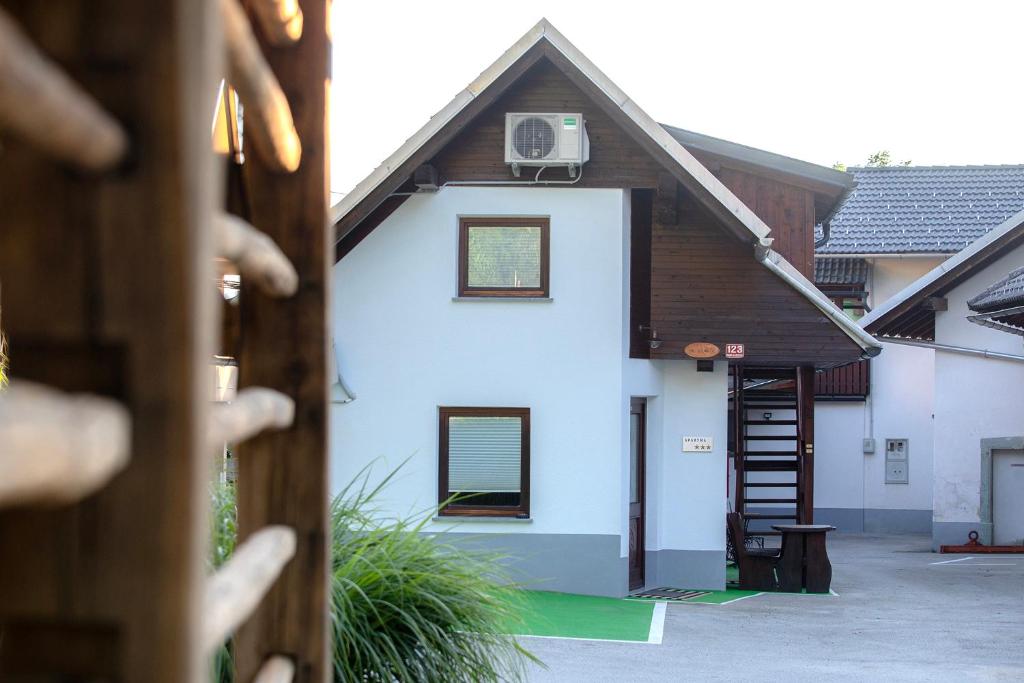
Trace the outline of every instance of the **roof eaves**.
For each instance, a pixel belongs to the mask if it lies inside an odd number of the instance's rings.
[[[971,258],[984,249],[1013,233],[1024,225],[1024,211],[1020,211],[1012,216],[1003,223],[930,271],[913,282],[862,318],[859,323],[867,330],[869,326],[880,324],[896,310],[926,289],[938,284],[943,280],[951,279],[969,268]]]
[[[332,207],[331,222],[335,224],[350,211],[378,185],[407,160],[418,149],[429,140],[532,47],[544,37],[547,30],[552,28],[546,20],[542,19],[439,111],[435,114],[401,146]]]
[[[834,186],[838,189],[852,189],[856,184],[854,177],[849,173],[765,150],[665,124],[659,124],[664,128],[685,147],[690,147],[715,155],[732,158],[749,164],[770,169]]]

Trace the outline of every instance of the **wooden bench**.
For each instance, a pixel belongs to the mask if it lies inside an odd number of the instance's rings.
[[[737,512],[729,512],[727,516],[727,530],[734,549],[739,573],[739,587],[743,590],[759,590],[772,591],[777,589],[776,569],[780,559],[781,551],[777,549],[748,549],[745,544],[745,532],[743,519],[741,514]]]

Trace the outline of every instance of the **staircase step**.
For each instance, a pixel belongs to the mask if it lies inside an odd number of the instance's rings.
[[[776,482],[754,482],[752,483],[744,483],[744,487],[749,488],[755,487],[760,488],[797,488],[797,482],[784,482],[780,483]]]
[[[795,441],[800,439],[797,435],[786,436],[780,435],[749,435],[742,438],[749,441],[751,440],[758,441]]]
[[[795,460],[766,460],[764,461],[750,461],[743,464],[746,471],[789,471],[796,472],[799,463]]]
[[[742,516],[746,519],[756,519],[760,520],[769,519],[790,519],[794,520],[798,518],[796,514],[778,514],[766,513],[744,512]]]
[[[758,420],[744,420],[743,425],[781,425],[785,426],[798,424],[797,420],[767,420],[762,419]]]
[[[793,498],[745,498],[743,502],[748,503],[797,503],[799,499]]]
[[[743,456],[798,456],[800,455],[798,451],[778,451],[756,450],[748,450],[743,452]]]

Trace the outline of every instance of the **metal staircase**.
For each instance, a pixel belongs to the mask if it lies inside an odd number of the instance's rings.
[[[810,416],[806,408],[802,409],[799,390],[802,368],[752,368],[736,365],[732,369],[731,411],[735,509],[743,514],[751,531],[761,535],[777,535],[770,525],[780,523],[809,523],[813,507],[811,485],[812,475],[813,446],[804,433],[813,423],[813,400],[810,401]]]

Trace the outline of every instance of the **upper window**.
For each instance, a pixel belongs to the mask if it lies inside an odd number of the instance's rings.
[[[528,408],[456,408],[442,407],[439,411],[439,504],[451,500],[439,513],[443,515],[476,515],[529,517],[529,449],[530,433]]]
[[[465,217],[460,220],[459,249],[459,296],[500,297],[504,296],[549,297],[549,218],[489,218]]]

